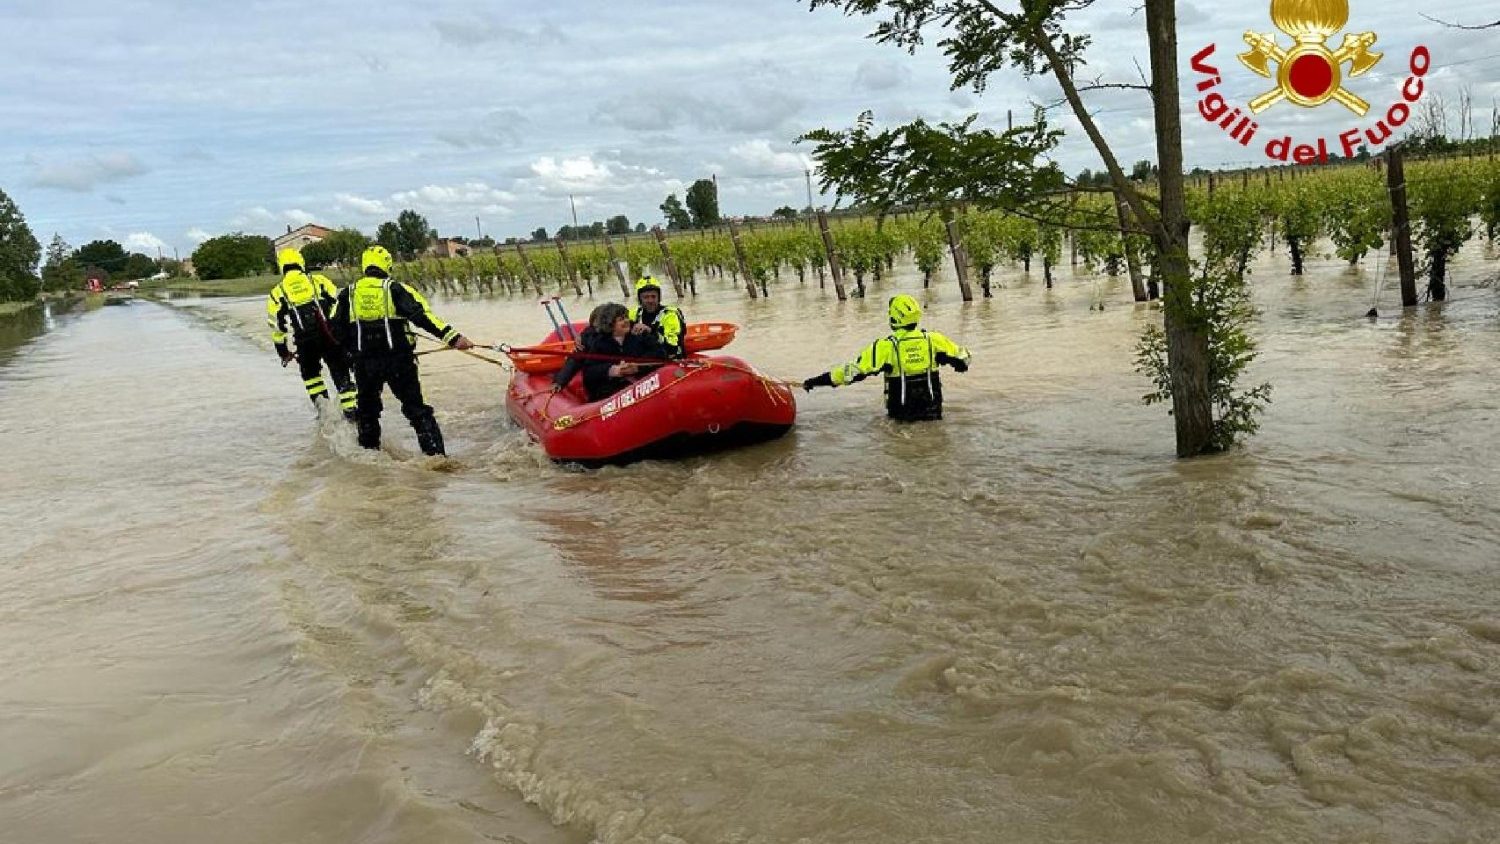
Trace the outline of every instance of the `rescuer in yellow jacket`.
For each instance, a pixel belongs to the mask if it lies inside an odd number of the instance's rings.
[[[686,322],[681,309],[674,307],[663,307],[661,301],[661,286],[654,276],[646,276],[637,282],[635,288],[639,305],[628,311],[629,317],[634,324],[632,331],[637,334],[653,332],[672,358],[682,357],[685,353]]]
[[[284,366],[296,359],[307,393],[314,403],[329,396],[322,369],[325,362],[339,392],[340,406],[347,418],[352,418],[356,397],[348,359],[331,328],[329,319],[339,291],[325,275],[305,273],[305,260],[297,249],[281,249],[276,256],[282,279],[266,298],[267,320],[275,348]],[[288,345],[289,336],[295,347],[295,353]]]
[[[835,387],[857,382],[877,374],[884,374],[886,406],[889,418],[901,421],[941,420],[943,405],[942,388],[939,365],[949,365],[959,372],[967,371],[970,358],[968,351],[940,333],[916,328],[922,316],[921,306],[912,296],[901,294],[890,299],[888,310],[891,334],[870,344],[853,361],[802,382],[808,392],[819,386]]]
[[[412,287],[389,277],[394,263],[390,252],[381,246],[371,246],[362,254],[362,277],[339,294],[332,318],[345,348],[352,354],[357,388],[356,421],[360,446],[376,450],[380,444],[383,387],[389,385],[416,434],[421,451],[428,455],[445,455],[444,442],[432,408],[423,402],[417,366],[413,325],[457,349],[472,349],[473,343],[433,314],[426,300]]]

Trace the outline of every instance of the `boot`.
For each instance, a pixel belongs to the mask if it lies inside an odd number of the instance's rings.
[[[381,432],[379,420],[375,419],[356,418],[358,444],[367,449],[376,449],[380,448]]]
[[[412,425],[416,433],[419,446],[425,455],[434,456],[445,456],[444,442],[440,428],[433,415],[428,414],[412,421]]]

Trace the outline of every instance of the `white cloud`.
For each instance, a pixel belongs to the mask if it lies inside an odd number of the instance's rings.
[[[388,214],[389,210],[385,204],[379,200],[362,197],[348,193],[338,193],[335,198],[335,208],[344,212],[371,216]]]
[[[589,156],[559,159],[549,156],[544,156],[531,163],[530,169],[544,186],[557,190],[571,190],[584,191],[606,187],[613,175],[608,165],[596,161]]]
[[[171,248],[166,242],[149,232],[136,232],[128,235],[124,238],[123,243],[127,250],[140,252],[154,256],[159,250],[163,252],[170,252]]]
[[[461,184],[448,186],[436,185],[427,185],[416,189],[398,192],[391,195],[392,202],[402,205],[439,206],[466,206],[512,202],[517,198],[514,194],[494,188],[483,182],[469,182]]]
[[[200,227],[193,227],[184,234],[187,239],[195,244],[200,244],[213,237],[213,235]]]
[[[802,175],[805,169],[811,168],[811,160],[801,154],[789,151],[776,151],[769,140],[755,139],[732,146],[729,152],[737,173],[748,176],[785,176]]]
[[[84,193],[91,192],[103,184],[128,179],[148,172],[148,168],[129,152],[109,152],[63,161],[39,161],[33,157],[27,158],[33,169],[29,182],[32,186]]]

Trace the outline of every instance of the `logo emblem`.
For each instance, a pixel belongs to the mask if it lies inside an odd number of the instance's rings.
[[[1303,107],[1317,107],[1331,99],[1339,102],[1361,117],[1369,110],[1369,103],[1342,86],[1343,64],[1349,63],[1348,77],[1358,77],[1376,65],[1384,55],[1368,50],[1378,40],[1374,32],[1346,34],[1337,52],[1328,50],[1327,40],[1347,24],[1349,12],[1348,0],[1270,0],[1271,19],[1277,28],[1295,40],[1289,51],[1278,44],[1275,35],[1248,31],[1243,37],[1251,50],[1239,55],[1240,62],[1262,77],[1273,78],[1269,63],[1276,62],[1275,88],[1251,100],[1248,107],[1256,115],[1283,99]]]

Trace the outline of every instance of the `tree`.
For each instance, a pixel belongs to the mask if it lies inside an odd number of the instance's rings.
[[[545,227],[539,227],[531,233],[531,238],[533,242],[546,242],[548,239],[547,231]]]
[[[345,227],[332,233],[322,241],[329,248],[331,259],[329,263],[357,267],[364,251],[371,243],[370,239],[357,229]]]
[[[797,219],[798,211],[790,206],[782,206],[774,211],[772,216],[776,218],[791,220]]]
[[[131,253],[127,257],[122,273],[124,278],[130,280],[144,280],[157,272],[157,264],[155,260],[142,253]]]
[[[110,240],[92,241],[79,248],[74,257],[82,267],[96,267],[112,274],[122,274],[129,256],[125,249],[117,242]]]
[[[326,240],[312,242],[301,248],[305,270],[321,269],[337,263],[332,245]]]
[[[376,242],[395,255],[401,255],[401,233],[395,222],[384,222],[377,228]]]
[[[487,235],[470,241],[470,246],[476,249],[488,249],[495,246],[495,240]]]
[[[692,224],[692,219],[675,193],[669,195],[660,207],[665,217],[669,229],[673,230],[690,228]]]
[[[49,292],[54,292],[77,289],[83,286],[85,275],[82,268],[73,257],[73,249],[56,233],[46,250],[46,260],[42,270],[42,289]]]
[[[1147,160],[1139,160],[1133,165],[1130,177],[1131,180],[1137,182],[1144,182],[1153,179],[1157,174],[1158,170],[1155,164]]]
[[[4,192],[0,190],[0,300],[22,300],[34,298],[41,287],[35,275],[35,269],[41,256],[41,247],[19,209]]]
[[[273,267],[273,245],[268,237],[236,233],[212,238],[199,245],[192,257],[199,278],[208,280],[245,277],[269,273]]]
[[[643,233],[647,231],[647,227],[645,223],[637,223],[634,227],[634,233]]]
[[[621,214],[609,218],[606,225],[606,232],[610,235],[621,235],[628,234],[631,230],[631,225],[626,215]]]
[[[425,217],[413,210],[407,209],[399,213],[395,224],[398,232],[397,241],[401,255],[409,260],[424,251],[436,236]]]
[[[1064,101],[1104,164],[1111,188],[1130,211],[1131,224],[1151,237],[1154,269],[1166,285],[1162,337],[1164,372],[1158,382],[1170,396],[1179,457],[1190,457],[1221,449],[1226,440],[1220,434],[1235,424],[1228,413],[1215,418],[1216,394],[1210,383],[1209,321],[1218,313],[1217,303],[1208,300],[1216,288],[1196,283],[1187,254],[1189,225],[1184,189],[1175,0],[1144,0],[1145,24],[1150,51],[1150,84],[1078,84],[1076,74],[1083,72],[1089,35],[1064,31],[1068,13],[1091,4],[1086,0],[1059,3],[1024,0],[1015,11],[1003,11],[990,0],[807,0],[813,9],[830,5],[851,16],[886,12],[871,37],[913,52],[934,34],[948,61],[954,87],[968,86],[982,92],[991,75],[1010,66],[1026,77],[1049,74],[1060,87]],[[1156,197],[1149,197],[1128,177],[1081,94],[1102,88],[1147,90],[1152,100],[1159,179]],[[959,155],[965,174],[982,179],[995,162]],[[1239,333],[1233,340],[1253,349],[1249,337]],[[1232,378],[1239,371],[1220,366],[1218,374]],[[1001,169],[1015,169],[1015,162],[1001,161]],[[979,142],[972,150],[985,151],[991,145]]]
[[[718,225],[720,217],[716,183],[708,179],[698,179],[689,189],[686,194],[686,205],[691,217],[692,225],[697,228],[706,228]]]

